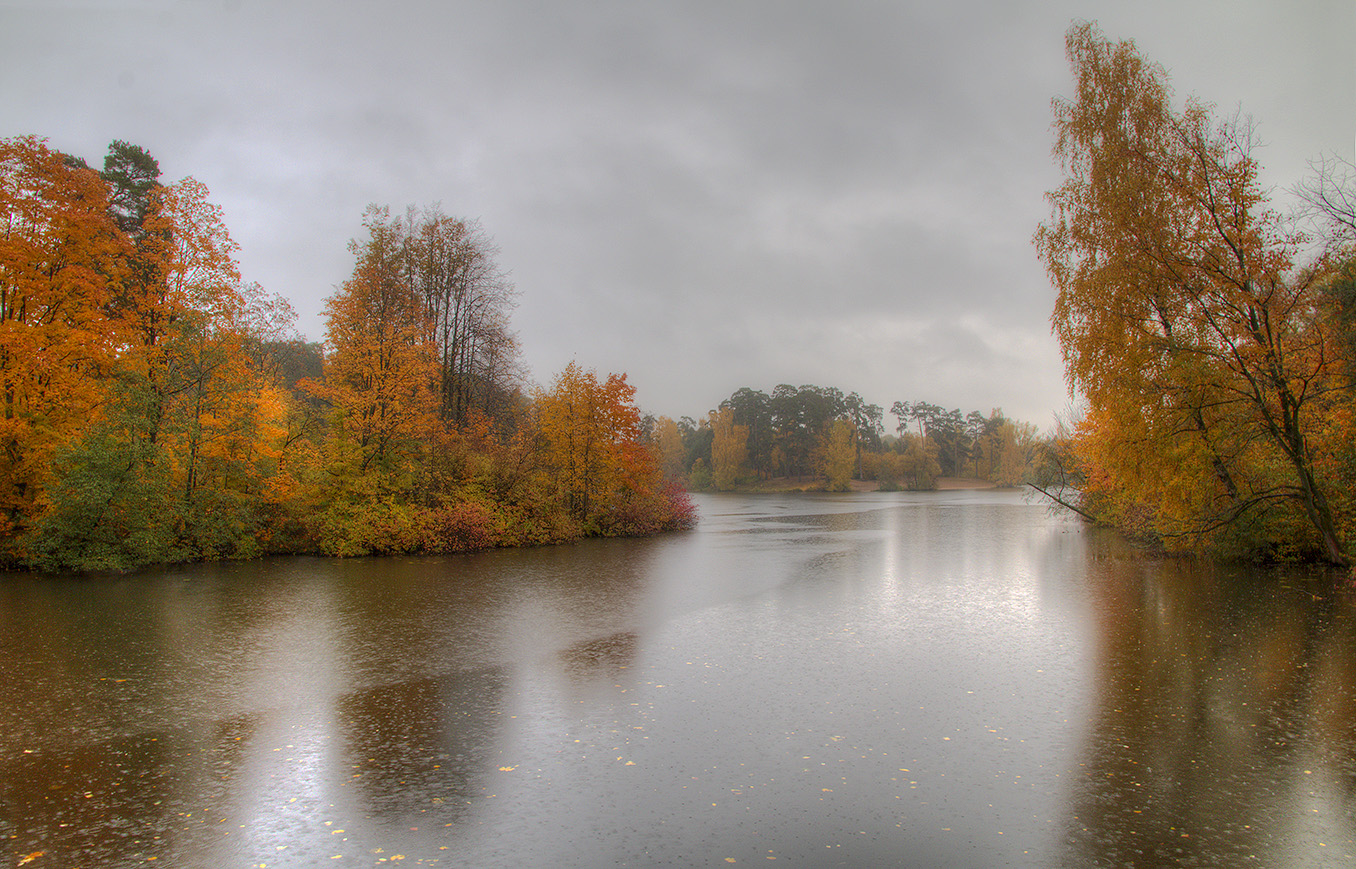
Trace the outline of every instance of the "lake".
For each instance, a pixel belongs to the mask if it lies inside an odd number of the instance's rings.
[[[298,558],[185,566],[114,577],[0,576],[0,836],[8,865],[52,866],[718,866],[735,865],[968,867],[1201,866],[1351,866],[1356,858],[1356,598],[1318,569],[1254,568],[1154,557],[1010,491],[695,496],[703,521],[694,533],[444,557],[333,560]]]

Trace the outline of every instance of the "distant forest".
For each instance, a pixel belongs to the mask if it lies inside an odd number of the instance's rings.
[[[923,401],[894,403],[890,411],[897,423],[892,432],[885,432],[883,407],[865,402],[857,393],[809,385],[796,387],[782,383],[769,393],[742,387],[701,420],[660,418],[653,423],[653,438],[665,474],[695,490],[717,490],[807,487],[847,492],[855,479],[883,490],[935,488],[939,477],[969,477],[1003,486],[1018,486],[1030,477],[1042,459],[1043,445],[1033,425],[1007,419],[1000,411],[963,413]]]

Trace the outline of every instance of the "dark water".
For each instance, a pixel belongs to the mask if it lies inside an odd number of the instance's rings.
[[[1356,866],[1356,601],[1315,573],[1243,570],[1147,557],[1006,492],[700,498],[703,523],[694,534],[444,558],[274,561],[196,566],[121,578],[0,577],[0,866],[371,866],[700,866],[777,862],[797,866]]]

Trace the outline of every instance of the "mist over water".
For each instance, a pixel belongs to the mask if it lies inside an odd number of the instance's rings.
[[[126,866],[154,858],[175,865],[649,866],[789,861],[792,865],[1013,866],[1346,866],[1356,851],[1356,602],[1318,574],[1151,558],[1011,492],[698,497],[703,523],[691,534],[436,558],[292,559],[182,567],[115,578],[4,577],[0,584],[0,837],[12,862],[42,851],[29,865]]]

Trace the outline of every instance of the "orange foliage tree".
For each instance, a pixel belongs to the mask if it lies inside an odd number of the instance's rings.
[[[55,448],[79,433],[100,413],[107,394],[107,377],[116,364],[122,337],[107,312],[110,300],[109,275],[116,273],[128,245],[109,215],[106,186],[92,170],[71,168],[40,139],[28,137],[0,140],[0,538],[11,538],[24,532],[40,502]]]
[[[591,370],[586,371],[572,361],[554,380],[550,389],[536,393],[535,402],[541,440],[540,462],[572,516],[580,522],[596,518],[628,493],[650,493],[657,487],[659,474],[655,457],[641,441],[640,413],[633,402],[635,388],[628,383],[624,374],[611,374],[603,381]]]
[[[370,209],[366,222],[370,238],[350,245],[358,259],[352,276],[326,303],[326,351],[323,383],[309,387],[333,406],[336,412],[331,438],[333,472],[361,476],[374,472],[383,478],[379,488],[409,488],[414,470],[429,437],[437,430],[437,408],[432,388],[437,372],[437,361],[423,302],[400,277],[398,238],[381,209]]]
[[[152,188],[138,231],[128,238],[121,269],[103,276],[110,293],[107,309],[116,333],[122,336],[116,367],[105,375],[112,393],[96,423],[55,457],[50,501],[34,545],[39,563],[49,566],[107,567],[190,558],[251,555],[260,551],[259,537],[284,430],[285,409],[280,391],[266,379],[250,344],[264,320],[260,312],[271,307],[286,320],[286,303],[266,299],[257,287],[242,285],[232,243],[219,207],[209,202],[207,187],[189,177],[169,187]]]

